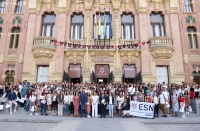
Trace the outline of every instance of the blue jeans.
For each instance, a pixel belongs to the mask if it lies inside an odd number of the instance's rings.
[[[68,116],[69,112],[69,104],[64,104],[65,112],[64,110],[65,114],[67,114]]]
[[[43,104],[42,102],[41,105],[41,113],[42,115],[44,109],[44,113],[46,113],[47,107],[47,103]]]
[[[113,117],[113,113],[114,105],[110,104],[108,105],[109,107],[109,116],[112,117]]]
[[[30,100],[28,98],[26,101],[26,105],[24,109],[28,112],[30,108]]]

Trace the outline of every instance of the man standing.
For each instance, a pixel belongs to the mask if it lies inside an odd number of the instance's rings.
[[[129,117],[130,109],[130,103],[126,101],[128,100],[125,98],[124,101],[124,103],[122,103],[121,107],[123,118],[126,116],[127,117]]]
[[[8,99],[10,106],[10,114],[12,114],[12,104],[14,104],[15,105],[14,110],[15,113],[16,111],[17,105],[16,98],[17,98],[16,94],[13,90],[13,88],[11,88],[11,91],[8,95]]]
[[[167,117],[166,105],[166,101],[167,97],[166,99],[167,95],[166,97],[161,89],[160,91],[159,100],[160,101],[160,105],[163,115],[162,117]]]
[[[80,108],[81,112],[81,119],[83,116],[83,112],[84,114],[84,115],[87,119],[86,112],[86,104],[88,100],[87,92],[86,94],[85,92],[85,88],[82,89],[82,94],[81,92],[79,97],[80,105],[81,110]]]
[[[102,93],[99,98],[100,105],[101,109],[101,117],[100,118],[104,117],[105,119],[106,111],[106,107],[108,102],[108,98],[105,94],[104,95],[105,91],[102,91]]]

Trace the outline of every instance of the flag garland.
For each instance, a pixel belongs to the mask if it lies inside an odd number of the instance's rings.
[[[81,44],[83,45],[79,44],[76,44],[64,42],[59,41],[55,40],[51,40],[52,43],[55,43],[53,44],[59,46],[63,45],[66,46],[80,49],[81,48],[85,48],[87,47],[89,49],[103,49],[101,50],[106,49],[123,49],[127,47],[128,48],[136,48],[146,44],[147,44],[151,43],[149,41],[145,42],[140,42],[133,44],[133,43],[125,45],[126,44],[121,45],[117,45],[113,46],[112,44],[111,46],[105,45],[107,46],[101,45],[102,46],[98,45],[91,45]]]

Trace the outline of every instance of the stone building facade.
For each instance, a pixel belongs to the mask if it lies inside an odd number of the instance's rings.
[[[199,77],[200,59],[198,42],[200,44],[199,33],[200,16],[199,18],[200,8],[200,1],[196,0],[0,0],[0,27],[1,35],[0,42],[1,46],[0,51],[0,80],[11,82],[12,81],[26,80],[33,82],[44,80],[52,81],[53,80],[63,80],[63,71],[65,78],[71,82],[149,82],[154,83],[164,81],[167,83],[180,83],[184,81],[191,82],[194,80],[199,83]],[[107,29],[107,38],[97,38],[96,27],[98,27],[99,13],[101,18],[101,27],[103,27],[104,12],[107,19],[106,25]],[[113,33],[112,38],[108,38],[110,25],[109,20],[111,14],[112,16],[112,25]],[[72,46],[68,46],[68,43],[81,46],[75,48]],[[88,45],[94,45],[100,48],[88,48]],[[118,45],[125,45],[120,49]],[[106,49],[107,46],[115,48]],[[97,20],[97,26],[95,26],[95,20]]]

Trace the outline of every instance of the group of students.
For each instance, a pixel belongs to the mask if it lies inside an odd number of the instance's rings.
[[[37,115],[47,115],[51,113],[53,115],[63,116],[86,117],[98,117],[103,118],[107,117],[107,116],[111,118],[115,116],[124,117],[129,116],[130,105],[130,101],[135,101],[153,103],[155,104],[154,109],[155,113],[154,114],[155,118],[159,116],[159,110],[161,109],[162,113],[162,117],[167,117],[167,115],[172,113],[172,116],[178,116],[178,112],[182,112],[182,116],[184,119],[185,114],[189,114],[190,106],[190,99],[200,99],[200,93],[199,85],[194,83],[189,83],[183,82],[182,85],[174,84],[167,84],[163,83],[158,85],[149,83],[148,84],[142,83],[141,84],[125,83],[121,84],[85,83],[70,84],[66,82],[60,82],[54,81],[41,83],[31,84],[26,81],[22,83],[20,82],[16,84],[13,83],[9,84],[0,82],[0,96],[8,97],[8,102],[10,105],[10,114],[12,114],[12,104],[16,105],[15,106],[14,111],[16,111],[17,105],[29,112],[32,116],[34,112],[36,116]]]

